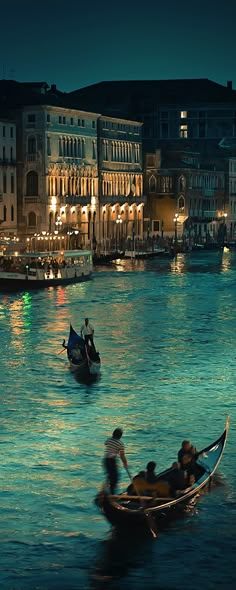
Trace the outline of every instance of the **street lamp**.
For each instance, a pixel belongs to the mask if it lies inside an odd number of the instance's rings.
[[[179,217],[178,213],[175,213],[173,220],[174,221],[175,235],[175,254],[177,251],[177,225]]]
[[[116,228],[116,253],[117,251],[117,234],[119,230],[119,242],[120,240],[120,228],[123,221],[120,214],[118,214],[118,216],[116,220],[116,225],[117,223]]]
[[[227,238],[227,228],[226,224],[227,214],[225,211],[223,215],[224,219],[223,234],[223,245],[225,241],[225,238]]]

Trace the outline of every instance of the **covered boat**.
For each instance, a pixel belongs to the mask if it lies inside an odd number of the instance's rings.
[[[71,369],[74,372],[78,375],[82,377],[90,377],[88,376],[96,377],[100,374],[101,366],[101,362],[99,353],[91,346],[86,345],[85,340],[80,336],[79,336],[70,323],[70,329],[68,341],[67,346],[65,346],[65,340],[63,341],[63,345],[67,350],[67,354]]]
[[[0,251],[0,291],[15,291],[21,289],[35,289],[52,286],[66,285],[81,282],[91,278],[93,268],[92,255],[91,251],[79,250],[66,250],[62,251],[56,251],[21,253],[17,251],[6,254]]]
[[[134,528],[141,526],[153,530],[153,523],[158,525],[158,521],[162,522],[164,518],[170,516],[180,508],[185,506],[191,502],[209,483],[221,460],[227,437],[229,425],[229,418],[228,416],[224,431],[219,438],[199,452],[196,464],[199,474],[195,482],[192,486],[182,490],[174,497],[161,497],[157,495],[154,496],[154,484],[146,491],[145,495],[129,494],[127,491],[119,495],[111,496],[103,490],[100,494],[98,503],[103,513],[110,523],[118,529],[130,531]],[[159,482],[159,489],[164,489],[164,483],[168,481],[171,468],[157,475],[157,482]]]

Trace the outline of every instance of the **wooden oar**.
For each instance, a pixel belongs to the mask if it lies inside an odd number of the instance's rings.
[[[136,492],[137,496],[138,499],[144,511],[144,513],[147,517],[148,525],[153,538],[156,538],[157,536],[155,524],[150,513],[145,511],[145,506],[143,506],[143,504],[142,497],[141,497],[137,486],[136,485],[135,481],[132,477],[130,473],[128,468],[126,467],[127,472],[131,482]]]
[[[65,352],[66,348],[63,348],[60,352],[56,353],[59,355],[64,352]]]

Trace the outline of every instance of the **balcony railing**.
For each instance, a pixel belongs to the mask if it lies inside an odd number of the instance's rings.
[[[123,205],[123,204],[128,203],[129,206],[135,202],[140,203],[146,202],[146,196],[142,195],[143,196],[139,196],[131,195],[133,196],[115,195],[101,195],[99,199],[99,201],[101,205],[110,204],[114,204],[119,203]]]
[[[26,156],[26,160],[29,161],[35,161],[39,159],[39,152],[34,152],[36,153],[27,153]]]

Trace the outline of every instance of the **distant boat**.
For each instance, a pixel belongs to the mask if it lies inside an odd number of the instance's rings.
[[[92,347],[86,345],[84,339],[80,336],[77,333],[73,328],[70,324],[70,329],[68,341],[65,347],[65,340],[63,341],[63,345],[67,350],[67,354],[71,369],[75,373],[80,377],[85,378],[90,376],[95,377],[99,376],[101,369],[101,362],[99,353]]]
[[[0,291],[14,291],[22,289],[29,290],[52,286],[64,285],[81,282],[91,278],[93,268],[92,255],[91,251],[79,250],[67,250],[63,251],[56,251],[21,253],[17,251],[10,253],[0,255]]]
[[[199,471],[199,475],[192,486],[179,492],[178,497],[154,497],[155,491],[155,487],[168,481],[168,475],[171,471],[171,469],[164,471],[157,476],[157,482],[152,484],[146,483],[145,495],[131,495],[126,492],[113,496],[103,491],[97,496],[97,503],[100,507],[103,513],[110,523],[118,529],[129,531],[138,527],[150,528],[154,522],[158,525],[164,518],[169,516],[180,507],[184,507],[192,500],[210,483],[211,479],[219,464],[225,447],[229,425],[229,417],[228,417],[224,431],[218,439],[200,451],[196,464]]]

